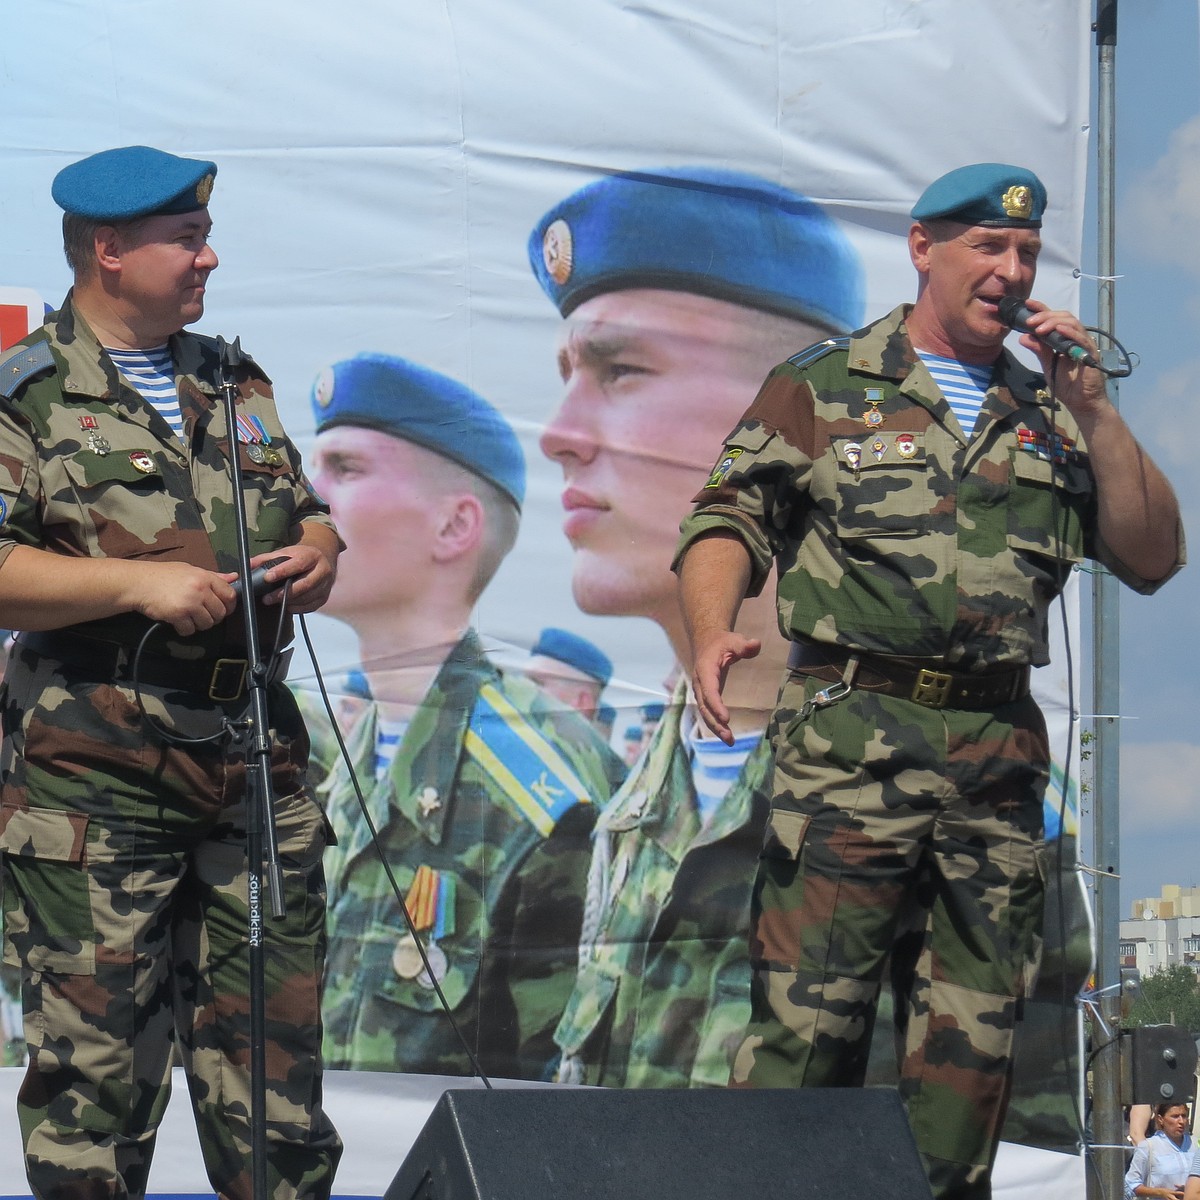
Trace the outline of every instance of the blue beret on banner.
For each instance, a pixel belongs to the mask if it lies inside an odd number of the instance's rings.
[[[52,198],[68,214],[99,221],[125,221],[147,216],[180,214],[199,210],[208,204],[217,170],[216,164],[210,161],[183,158],[147,146],[130,146],[99,152],[63,168],[52,183]]]
[[[1021,167],[997,163],[979,163],[958,168],[942,176],[928,186],[910,213],[914,220],[948,219],[966,224],[996,227],[1040,228],[1047,201],[1046,187],[1033,172]]]
[[[860,324],[863,305],[862,271],[857,254],[833,220],[816,204],[800,194],[751,175],[720,169],[696,167],[616,174],[587,185],[551,208],[535,226],[528,243],[528,257],[537,279],[564,317],[596,294],[634,288],[659,288],[691,292],[807,321],[835,333],[849,332]]]
[[[524,454],[509,422],[488,401],[457,381],[399,357],[376,353],[365,353],[329,366],[315,379],[310,400],[318,433],[335,426],[348,425],[374,429],[416,444],[456,463],[488,481],[511,498],[519,510],[524,501],[526,474]]]
[[[543,629],[530,654],[553,658],[593,678],[604,686],[611,680],[613,668],[611,660],[592,642],[567,630],[551,627]]]

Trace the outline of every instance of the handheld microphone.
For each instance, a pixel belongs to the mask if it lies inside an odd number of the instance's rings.
[[[269,570],[286,561],[286,558],[278,557],[267,561],[254,568],[251,574],[251,587],[254,597],[260,597],[274,586],[265,580],[265,576]],[[230,584],[240,602],[242,594],[242,579],[236,579]]]
[[[1037,314],[1019,299],[1012,296],[1006,296],[998,302],[998,314],[1001,321],[1012,329],[1031,334],[1054,351],[1086,366],[1101,369],[1101,365],[1088,350],[1056,330],[1043,334],[1032,333],[1028,324]]]

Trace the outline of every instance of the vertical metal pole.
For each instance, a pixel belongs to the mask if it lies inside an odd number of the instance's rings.
[[[1100,1011],[1109,1032],[1094,1026],[1092,1037],[1092,1139],[1097,1147],[1116,1147],[1122,1143],[1122,1115],[1119,1090],[1119,1049],[1116,1043],[1120,1020],[1119,913],[1119,620],[1117,580],[1100,570],[1093,577],[1093,710],[1095,717],[1092,763],[1094,862],[1100,873],[1096,877],[1096,985],[1100,995]],[[1098,325],[1105,330],[1115,329],[1115,63],[1117,36],[1117,0],[1097,0],[1095,29],[1098,55],[1097,114],[1098,245]],[[1118,1148],[1092,1151],[1092,1169],[1087,1173],[1091,1200],[1114,1200],[1122,1195],[1125,1155]],[[1116,382],[1109,380],[1109,393],[1115,405],[1118,401]]]

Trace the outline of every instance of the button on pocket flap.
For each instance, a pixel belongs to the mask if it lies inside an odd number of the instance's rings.
[[[0,851],[15,857],[26,857],[74,864],[83,860],[88,820],[87,815],[57,810],[26,808],[5,804],[0,810]]]

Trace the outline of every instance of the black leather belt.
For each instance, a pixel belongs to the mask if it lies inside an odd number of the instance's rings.
[[[937,666],[921,666],[912,660],[901,661],[874,655],[858,654],[846,648],[793,641],[789,655],[788,669],[834,683],[841,680],[851,656],[859,659],[853,678],[853,687],[900,697],[931,708],[987,709],[1022,699],[1029,694],[1030,667],[1024,666],[979,674],[952,670]]]
[[[245,657],[209,657],[198,659],[184,659],[169,655],[143,652],[137,664],[137,682],[141,685],[170,688],[197,694],[217,703],[230,703],[240,700],[245,694],[251,666]],[[101,682],[132,684],[134,649],[123,644],[105,641],[66,631],[21,632],[15,642],[40,655],[58,660],[72,670]],[[267,682],[273,682],[285,678],[292,653],[288,648],[273,661]]]

